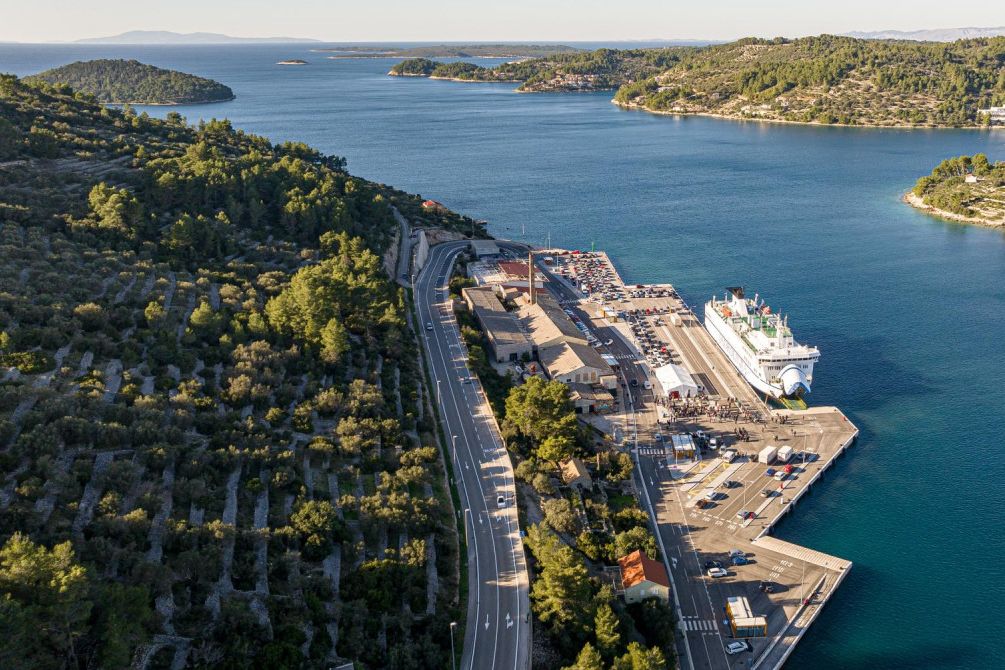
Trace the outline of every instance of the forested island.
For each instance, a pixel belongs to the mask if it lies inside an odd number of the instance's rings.
[[[972,156],[961,156],[944,160],[928,175],[920,178],[911,192],[905,195],[905,199],[909,204],[927,212],[946,219],[995,227],[1005,226],[1005,162],[991,163],[983,153]]]
[[[1005,52],[1005,37],[962,40],[948,44],[870,40],[824,35],[816,37],[768,40],[749,38],[713,46],[597,51],[555,55],[487,68],[468,63],[441,63],[429,60],[405,61],[394,66],[389,73],[394,76],[419,76],[467,81],[520,81],[518,92],[616,90],[613,102],[624,107],[671,114],[703,114],[734,118],[824,124],[886,126],[971,127],[989,125],[990,119],[978,110],[1005,103],[1005,70],[1001,65]]]
[[[444,44],[438,45],[411,47],[370,47],[350,46],[312,50],[324,53],[335,53],[328,58],[512,58],[535,58],[567,53],[577,53],[581,50],[565,45],[503,44],[485,44],[453,45]]]
[[[406,295],[385,270],[398,230],[393,207],[418,224],[485,234],[477,223],[442,209],[425,210],[421,198],[349,175],[344,160],[296,143],[275,144],[216,120],[191,126],[175,112],[164,120],[104,106],[69,89],[0,75],[0,455],[0,614],[4,635],[1,665],[10,668],[326,668],[353,659],[359,668],[449,668],[450,621],[463,621],[457,529],[415,338],[406,318]]]
[[[111,59],[100,59],[88,61],[81,61],[45,71],[25,79],[36,81],[43,81],[53,85],[64,84],[76,91],[88,94],[103,103],[167,105],[211,103],[232,100],[235,95],[230,88],[216,81],[181,72],[159,68],[133,60]]]

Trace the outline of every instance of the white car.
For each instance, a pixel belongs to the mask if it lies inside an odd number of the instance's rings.
[[[427,322],[425,326],[425,328],[427,331],[431,331],[433,330],[433,326],[431,322]]]
[[[613,339],[606,339],[603,344],[606,346],[611,346],[613,343]]]
[[[731,655],[738,654],[749,650],[749,643],[745,641],[734,641],[726,645],[726,652]]]
[[[650,390],[654,387],[650,381],[646,380],[643,385],[646,390]]]
[[[506,507],[506,497],[501,494],[497,496],[497,507],[501,509]]]
[[[712,578],[719,578],[728,576],[728,572],[722,568],[714,567],[707,570],[707,575]]]

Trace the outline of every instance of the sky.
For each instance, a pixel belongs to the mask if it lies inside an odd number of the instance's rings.
[[[867,30],[1005,26],[1005,2],[994,0],[955,2],[924,0],[546,0],[236,0],[46,0],[30,2],[3,0],[0,4],[0,41],[45,42],[111,35],[134,29],[214,32],[247,37],[283,36],[316,38],[326,41],[598,41],[668,39],[699,39],[724,40],[744,36],[794,36]]]

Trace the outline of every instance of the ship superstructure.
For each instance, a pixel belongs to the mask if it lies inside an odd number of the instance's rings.
[[[748,382],[756,389],[775,398],[798,397],[810,391],[814,365],[820,356],[818,348],[796,343],[788,324],[788,318],[776,313],[756,294],[753,299],[745,297],[743,288],[735,287],[728,289],[723,299],[713,298],[705,304],[704,323],[706,329],[726,356]]]

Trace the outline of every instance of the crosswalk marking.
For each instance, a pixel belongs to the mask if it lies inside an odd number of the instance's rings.
[[[685,630],[700,632],[713,632],[717,631],[717,623],[713,620],[705,620],[685,617],[684,624]]]

